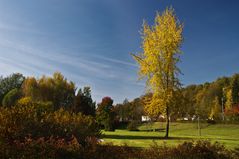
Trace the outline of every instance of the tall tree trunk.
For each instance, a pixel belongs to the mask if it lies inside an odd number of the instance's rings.
[[[166,110],[166,131],[165,138],[168,138],[169,132],[169,109],[167,105]]]
[[[167,139],[168,138],[169,130],[169,109],[168,105],[169,105],[168,101],[168,97],[167,96],[166,107],[166,131],[165,138]],[[168,96],[169,88],[169,65],[167,66],[166,81],[166,88],[167,94]]]

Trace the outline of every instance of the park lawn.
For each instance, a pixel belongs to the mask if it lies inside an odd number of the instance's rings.
[[[151,124],[143,124],[137,128],[141,131],[133,131],[123,130],[118,129],[114,132],[102,132],[103,136],[104,143],[112,143],[116,145],[122,145],[126,144],[133,147],[148,147],[155,142],[159,145],[163,145],[165,143],[170,146],[176,145],[185,141],[193,141],[201,139],[208,140],[213,142],[217,141],[220,143],[224,144],[227,148],[232,149],[239,146],[239,124],[217,124],[213,125],[205,123],[201,124],[201,136],[199,136],[199,132],[198,130],[197,123],[180,123],[176,122],[170,124],[170,130],[169,134],[170,138],[166,140],[163,138],[165,134],[163,128],[165,127],[165,123],[159,122]],[[158,131],[146,131],[148,130],[152,130],[154,129],[161,129]]]

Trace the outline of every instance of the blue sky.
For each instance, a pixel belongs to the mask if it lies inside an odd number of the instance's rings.
[[[131,52],[135,53],[141,50],[140,45],[141,40],[139,32],[142,25],[143,19],[152,24],[156,11],[162,11],[168,6],[173,6],[179,19],[184,23],[184,39],[182,61],[179,65],[184,75],[180,77],[183,85],[196,84],[208,81],[212,81],[220,76],[229,76],[239,71],[239,3],[235,0],[228,1],[216,0],[145,0],[35,0],[0,0],[0,74],[4,76],[8,75],[14,72],[20,72],[27,76],[34,76],[39,77],[44,74],[49,75],[56,71],[60,71],[70,80],[74,81],[78,87],[91,86],[93,99],[99,102],[103,96],[110,96],[114,99],[115,103],[122,102],[125,98],[132,99],[143,94],[145,86],[143,81],[137,81],[137,65],[129,54]]]

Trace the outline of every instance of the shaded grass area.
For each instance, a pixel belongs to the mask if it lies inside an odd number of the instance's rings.
[[[201,136],[199,135],[199,131],[196,123],[171,123],[169,136],[171,137],[167,141],[164,137],[165,133],[163,129],[165,126],[165,124],[160,122],[150,124],[143,124],[137,128],[140,130],[138,131],[116,130],[115,132],[107,132],[103,131],[103,137],[104,143],[111,142],[116,145],[121,145],[126,144],[133,147],[148,147],[155,142],[160,145],[166,144],[170,146],[173,145],[177,145],[185,141],[204,140],[208,140],[212,142],[216,142],[217,141],[225,145],[227,148],[232,149],[239,146],[239,124],[218,124],[212,125],[205,123],[201,124]],[[158,131],[147,131],[149,130],[160,130]]]
[[[127,135],[129,136],[125,135],[127,136],[117,135],[105,135],[103,136],[106,140],[107,138],[109,139],[113,139],[111,138],[116,139],[130,139],[135,140],[139,139],[146,140],[165,140],[165,138],[164,137],[156,136],[135,136]],[[166,140],[189,140],[193,138],[181,137],[170,137]]]

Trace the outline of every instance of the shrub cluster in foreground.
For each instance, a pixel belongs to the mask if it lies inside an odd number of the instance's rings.
[[[64,158],[75,159],[162,159],[177,159],[191,158],[195,159],[206,158],[224,159],[239,158],[239,150],[235,151],[228,150],[222,145],[218,143],[213,144],[207,141],[190,142],[186,142],[175,147],[162,146],[155,144],[149,148],[145,149],[135,148],[124,146],[103,145],[98,143],[98,139],[100,138],[100,130],[98,125],[93,117],[71,112],[61,109],[54,111],[51,103],[32,102],[28,98],[24,98],[17,102],[16,106],[7,108],[1,107],[0,112],[0,158],[8,158],[17,159],[32,158],[36,159],[49,158],[66,159]]]
[[[0,107],[0,144],[1,154],[0,158],[55,158],[54,154],[60,154],[65,152],[68,154],[74,154],[73,151],[79,151],[79,147],[86,147],[90,143],[95,140],[100,136],[100,130],[94,118],[90,116],[86,116],[79,113],[74,113],[60,109],[56,111],[53,111],[52,105],[48,103],[29,103],[27,99],[22,99],[16,106],[8,108]]]
[[[175,147],[159,146],[156,144],[149,149],[147,149],[144,158],[151,159],[230,159],[234,158],[236,159],[239,157],[238,155],[238,151],[234,151],[228,150],[222,145],[217,142],[213,143],[213,144],[208,141],[199,141],[195,142],[185,142]]]
[[[19,141],[12,144],[8,144],[0,143],[0,158],[13,158],[11,159],[19,158],[52,158],[63,159],[67,158],[72,159],[239,159],[239,150],[235,151],[226,150],[225,147],[217,143],[212,144],[206,141],[190,142],[186,142],[175,147],[160,146],[156,144],[147,149],[134,148],[126,146],[100,145],[93,141],[89,141],[87,145],[83,146],[74,138],[67,141],[63,139],[50,138],[48,139],[40,138],[36,140],[26,138],[25,140],[21,142]]]

